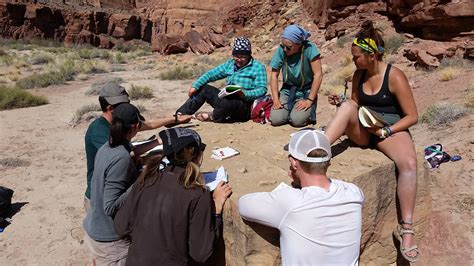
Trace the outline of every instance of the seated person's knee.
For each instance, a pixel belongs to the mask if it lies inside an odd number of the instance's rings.
[[[299,119],[294,119],[296,120],[290,120],[290,122],[291,126],[296,127],[303,127],[308,125],[308,119],[303,120]]]
[[[287,114],[283,114],[283,112],[278,112],[281,110],[275,110],[275,112],[272,111],[270,115],[270,121],[272,126],[279,126],[287,123],[288,121],[288,116]],[[286,113],[286,110],[285,111]]]

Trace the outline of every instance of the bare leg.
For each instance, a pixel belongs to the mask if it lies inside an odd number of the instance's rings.
[[[367,146],[369,141],[369,134],[365,128],[359,123],[358,116],[358,105],[352,100],[348,100],[341,105],[337,110],[335,117],[331,120],[325,131],[325,133],[329,140],[331,144],[332,144],[345,133],[349,138],[353,142],[360,146]]]
[[[397,192],[400,205],[402,220],[408,222],[413,222],[413,215],[416,197],[417,179],[417,163],[416,154],[413,142],[407,131],[396,133],[390,137],[378,143],[379,150],[385,153],[388,157],[394,161],[399,173],[397,187]],[[403,234],[403,247],[410,247],[416,244],[413,235],[409,234]],[[405,254],[411,257],[416,256],[417,251],[412,251]],[[402,227],[410,228],[413,226],[405,223]]]

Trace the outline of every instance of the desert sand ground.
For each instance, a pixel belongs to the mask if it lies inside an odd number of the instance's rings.
[[[85,92],[93,82],[105,76],[120,76],[128,82],[152,87],[156,98],[136,101],[146,107],[145,117],[153,117],[172,113],[186,98],[186,92],[192,81],[163,81],[152,77],[152,70],[144,71],[131,70],[123,72],[103,74],[86,81],[74,81],[67,84],[34,90],[34,94],[47,95],[50,104],[37,107],[0,111],[1,159],[15,158],[22,160],[16,165],[0,164],[0,184],[15,189],[13,201],[16,207],[21,207],[13,217],[12,222],[0,236],[0,265],[82,265],[91,263],[91,258],[83,241],[82,220],[84,216],[83,203],[86,167],[83,138],[89,122],[72,127],[69,123],[76,110],[85,104],[98,102],[96,96],[85,96]],[[430,224],[420,244],[422,255],[419,265],[439,265],[467,263],[466,256],[472,256],[473,232],[473,183],[474,169],[473,165],[474,143],[473,125],[474,117],[471,113],[448,125],[431,129],[425,124],[417,124],[411,131],[417,148],[440,142],[448,153],[462,155],[461,161],[442,164],[439,169],[432,170],[430,185],[433,205]],[[267,169],[268,176],[261,179],[270,180],[272,176],[284,177],[286,173],[286,154],[278,148],[284,143],[278,143],[296,129],[287,126],[274,128],[268,125],[259,125],[250,121],[243,124],[219,126],[222,133],[222,139],[208,139],[208,132],[215,130],[215,125],[209,123],[193,122],[205,141],[211,146],[240,144],[247,146],[250,152],[264,145],[275,145],[275,152],[266,159],[272,166]],[[474,70],[463,70],[458,77],[448,82],[440,83],[434,75],[421,75],[410,79],[420,113],[433,103],[444,100],[464,105],[467,96],[466,84],[472,81]],[[238,176],[246,171],[252,172],[257,166],[251,162],[241,162],[237,156],[233,162],[226,165],[230,174],[238,183]],[[318,126],[327,124],[334,111],[333,107],[328,105],[324,96],[320,96],[318,111]],[[203,165],[205,170],[215,167],[216,163],[210,159],[208,150]],[[159,131],[139,133],[138,139],[147,137]]]

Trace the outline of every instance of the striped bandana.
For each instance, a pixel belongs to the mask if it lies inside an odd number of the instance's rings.
[[[355,38],[353,42],[353,43],[365,51],[369,53],[381,54],[385,51],[383,47],[377,45],[375,41],[373,39],[369,38],[361,39],[363,38]]]

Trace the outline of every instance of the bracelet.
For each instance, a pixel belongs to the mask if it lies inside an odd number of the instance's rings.
[[[314,103],[314,101],[318,98],[316,95],[315,99],[310,99],[309,97],[305,99],[308,100]]]
[[[381,134],[380,138],[384,139],[390,137],[393,133],[393,131],[389,128],[391,127],[385,127],[381,128]]]

